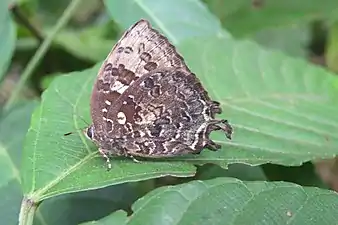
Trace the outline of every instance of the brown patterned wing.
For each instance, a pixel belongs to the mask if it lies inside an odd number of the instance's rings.
[[[211,101],[198,79],[194,75],[182,68],[159,68],[143,76],[131,85],[116,102],[113,110],[108,112],[108,118],[111,118],[114,125],[113,133],[114,133],[116,144],[121,151],[125,151],[130,155],[148,157],[157,157],[172,156],[190,153],[198,153],[205,147],[215,151],[221,147],[208,138],[212,130],[223,130],[227,137],[231,138],[232,129],[226,120],[218,120],[213,117],[222,112],[218,102]]]
[[[91,115],[98,138],[112,128],[103,120],[107,120],[107,112],[110,111],[118,97],[127,90],[130,85],[145,74],[157,68],[162,67],[166,68],[175,67],[183,68],[185,70],[189,71],[182,57],[176,51],[174,46],[162,35],[150,26],[149,22],[145,20],[140,20],[125,32],[119,41],[115,45],[103,63],[99,71],[97,79],[93,89],[91,100]]]

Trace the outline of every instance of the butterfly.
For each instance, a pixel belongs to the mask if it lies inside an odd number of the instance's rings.
[[[229,140],[233,132],[232,126],[224,119],[215,119],[215,115],[222,112],[220,103],[211,99],[199,80],[189,69],[181,56],[167,38],[152,27],[148,21],[142,19],[129,28],[115,45],[100,68],[92,91],[90,107],[92,123],[85,131],[86,136],[96,144],[101,154],[106,160],[108,169],[112,168],[109,157],[113,155],[130,157],[136,161],[135,156],[153,158],[168,157],[187,154],[198,154],[205,148],[216,151],[222,147],[209,138],[210,132],[218,130],[223,131]]]

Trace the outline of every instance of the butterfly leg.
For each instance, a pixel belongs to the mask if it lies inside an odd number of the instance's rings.
[[[136,163],[140,163],[140,161],[136,159],[136,158],[131,155],[128,156]]]
[[[107,171],[108,171],[112,168],[109,157],[106,153],[107,152],[103,149],[99,148],[99,151],[102,157],[106,159]]]
[[[127,157],[131,158],[135,163],[140,163],[140,161],[138,160],[126,150],[124,148],[124,156]]]

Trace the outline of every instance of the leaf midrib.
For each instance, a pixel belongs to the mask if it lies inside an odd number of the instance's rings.
[[[39,201],[41,196],[49,189],[54,186],[74,171],[83,164],[85,163],[94,157],[97,153],[98,152],[90,152],[89,146],[88,146],[86,142],[83,138],[81,134],[81,139],[89,154],[85,157],[77,162],[77,163],[70,167],[58,176],[53,179],[42,188],[35,191],[34,192],[36,181],[35,175],[36,173],[36,168],[35,164],[36,158],[36,144],[34,144],[33,163],[33,174],[32,179],[33,179],[32,183],[32,187],[31,191],[30,198],[36,201],[37,202]],[[81,90],[77,96],[75,104],[73,105],[73,109],[75,108],[76,109],[80,99],[86,90],[88,83],[92,81],[92,77],[88,76],[86,82],[82,86]],[[44,101],[43,99],[41,106],[40,104],[40,109],[39,124],[38,129],[37,136],[39,136],[41,129],[41,117],[43,109]],[[67,99],[62,96],[56,86],[57,82],[55,82],[55,93],[57,93],[61,99],[68,101],[67,100]],[[78,127],[77,123],[78,122],[74,121],[75,125]],[[38,139],[39,138],[34,139],[37,141]]]
[[[57,184],[66,177],[78,168],[80,167],[89,161],[94,158],[97,153],[95,152],[91,152],[93,153],[89,154],[82,159],[77,162],[77,163],[70,167],[62,173],[59,176],[52,180],[44,187],[35,191],[34,193],[30,195],[30,198],[36,201],[36,202],[40,202],[42,200],[41,198],[45,192],[46,192],[51,188]]]
[[[128,177],[128,182],[137,182],[142,180],[144,179],[139,179],[140,176],[147,176],[148,179],[169,176],[181,177],[185,177],[194,176],[195,172],[189,173],[191,172],[174,172],[176,173],[170,172],[165,172],[167,173],[154,171],[155,172],[150,173],[136,174],[134,174]],[[44,199],[56,196],[60,194],[67,193],[75,192],[78,190],[74,190],[73,187],[68,187],[70,188],[58,189],[58,190],[54,192],[50,192],[49,191],[47,195],[40,196]],[[114,185],[125,183],[125,178],[116,178],[106,182],[108,183],[109,181],[109,185],[114,182]],[[85,191],[97,189],[96,187],[91,188],[82,189],[80,190]],[[100,186],[101,188],[104,187],[109,186],[104,184],[105,185]]]

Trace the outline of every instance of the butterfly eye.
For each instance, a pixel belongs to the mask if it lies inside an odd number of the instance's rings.
[[[94,128],[95,127],[91,126],[89,127],[88,127],[86,131],[86,135],[89,139],[93,139],[94,133]]]

